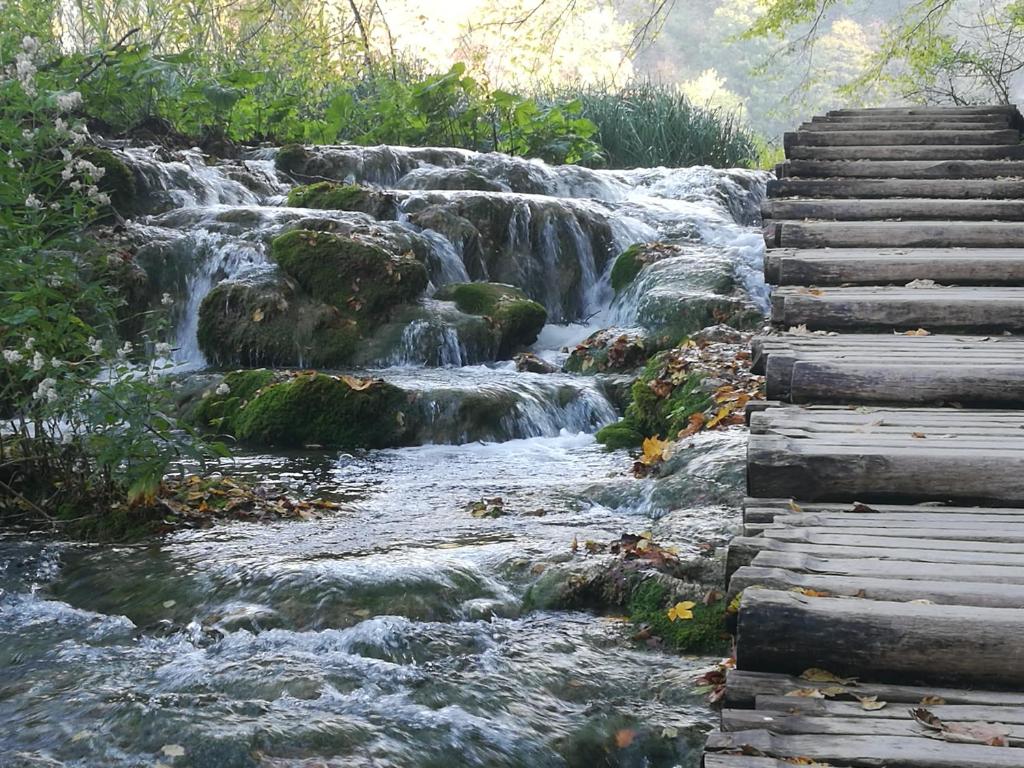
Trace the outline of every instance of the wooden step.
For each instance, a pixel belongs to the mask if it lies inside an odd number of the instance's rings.
[[[863,117],[842,117],[832,118],[817,116],[799,126],[799,130],[829,131],[860,130],[996,130],[1009,128],[1011,123],[1009,115],[952,115],[935,117],[919,116]]]
[[[977,199],[1000,199],[1024,197],[1024,179],[882,179],[780,178],[767,181],[767,193],[770,198],[793,197],[820,198],[902,198]]]
[[[768,251],[765,260],[765,277],[768,282],[779,285],[832,286],[847,284],[872,285],[904,285],[915,280],[932,280],[943,284],[1024,286],[1024,249],[905,248],[901,249],[823,249],[779,249]]]
[[[779,176],[786,178],[839,178],[910,179],[976,179],[1019,178],[1024,177],[1024,161],[1006,160],[962,160],[919,161],[909,160],[878,161],[868,160],[839,161],[789,160],[779,166]]]
[[[783,524],[831,525],[833,521],[861,521],[875,519],[881,514],[888,520],[918,519],[922,514],[938,520],[946,518],[960,520],[978,517],[987,520],[995,520],[1006,516],[1021,517],[1024,512],[1018,508],[948,506],[944,504],[872,504],[867,511],[860,511],[864,506],[851,502],[809,502],[805,500],[754,498],[749,498],[744,501],[743,523],[762,528],[777,521]]]
[[[781,220],[773,219],[765,224],[765,237],[768,247],[795,248],[863,248],[867,247],[934,248],[964,247],[973,248],[1009,248],[1024,247],[1024,223],[995,221],[973,222],[925,220],[908,222],[892,221],[878,221],[834,222]]]
[[[850,501],[915,503],[929,501],[1006,506],[1024,506],[1024,412],[1014,411],[902,408],[789,407],[769,408],[751,415],[747,462],[748,494],[770,498],[804,498],[810,501]]]
[[[841,676],[1007,687],[1024,684],[1024,654],[1018,641],[1024,629],[1024,609],[894,602],[807,596],[797,593],[767,589],[747,589],[743,595],[737,630],[737,666],[745,670],[799,673],[808,668],[822,668]]]
[[[1024,339],[1000,336],[967,338],[946,336],[920,337],[868,335],[854,343],[847,342],[848,336],[829,337],[803,336],[760,337],[754,341],[754,360],[766,374],[766,391],[768,399],[797,403],[828,403],[938,405],[954,403],[963,407],[1024,408]]]
[[[957,130],[953,131],[931,130],[904,130],[870,131],[854,129],[843,131],[806,131],[786,132],[783,137],[783,146],[787,149],[797,146],[818,146],[927,145],[957,145],[1012,144],[1020,141],[1020,133],[1014,129],[988,130]]]
[[[844,117],[867,117],[875,120],[878,116],[974,116],[1007,115],[1014,117],[1020,115],[1015,105],[948,106],[930,106],[910,105],[901,107],[880,107],[840,109],[828,111],[825,116],[829,118]]]
[[[774,325],[787,329],[797,326],[805,326],[811,330],[858,332],[885,332],[923,329],[932,333],[973,333],[982,335],[1007,331],[1024,331],[1024,287],[954,287],[920,288],[862,286],[820,288],[780,287],[773,293],[771,318]]]
[[[1008,160],[1024,158],[1024,145],[1018,144],[1006,145],[994,144],[992,145],[980,145],[864,146],[793,146],[786,150],[786,157],[792,160],[817,160],[821,161],[844,160],[852,161],[863,160],[889,161],[896,160]]]
[[[914,220],[934,221],[949,220],[992,221],[1024,221],[1024,200],[947,200],[902,198],[829,200],[789,198],[766,201],[762,207],[763,219],[847,221]]]

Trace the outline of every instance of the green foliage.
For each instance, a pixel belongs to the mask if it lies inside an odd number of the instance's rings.
[[[654,167],[658,166],[677,167],[705,164],[720,167],[750,166],[756,161],[756,149],[753,135],[743,128],[737,115],[718,109],[696,106],[672,86],[646,82],[637,82],[621,88],[608,85],[572,86],[553,90],[545,97],[554,102],[565,101],[579,105],[581,116],[593,122],[598,127],[593,137],[602,150],[604,164],[611,168]]]
[[[233,420],[236,436],[241,440],[254,444],[281,447],[300,447],[312,445],[350,449],[394,447],[405,443],[412,420],[409,399],[403,390],[381,380],[365,381],[342,377],[334,377],[314,372],[301,374],[262,388],[241,408]]]
[[[667,648],[684,653],[702,654],[721,653],[727,650],[729,641],[725,623],[726,605],[723,599],[708,605],[698,604],[692,608],[692,618],[672,620],[668,616],[671,600],[666,587],[654,579],[648,579],[635,590],[628,605],[630,619],[634,624],[646,625],[651,635],[661,638]]]

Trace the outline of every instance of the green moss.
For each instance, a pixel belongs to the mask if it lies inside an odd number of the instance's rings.
[[[236,420],[236,436],[241,440],[255,444],[282,447],[300,447],[311,444],[341,448],[379,448],[397,446],[406,443],[410,432],[409,401],[405,391],[383,381],[374,381],[365,387],[354,388],[344,379],[317,373],[299,375],[263,388],[239,410]]]
[[[262,275],[252,279],[223,281],[205,297],[200,307],[197,335],[200,346],[207,359],[218,365],[270,365],[274,366],[303,365],[337,365],[347,362],[356,350],[360,336],[359,324],[335,308],[297,292],[287,281],[275,275]]]
[[[378,324],[394,306],[416,300],[426,287],[428,280],[425,266],[410,255],[395,256],[376,244],[337,234],[295,229],[276,238],[271,243],[271,255],[286,273],[293,277],[307,293],[337,308],[347,315]]]
[[[241,410],[257,392],[275,380],[275,373],[266,369],[255,369],[230,372],[222,382],[227,386],[228,392],[219,395],[214,389],[206,393],[191,412],[190,419],[195,423],[205,427],[211,427],[222,433],[234,435],[237,430],[238,415]]]
[[[83,146],[76,150],[75,155],[105,170],[104,174],[97,184],[100,190],[109,194],[113,207],[123,213],[131,212],[135,206],[136,198],[136,180],[132,169],[113,152],[104,148],[92,146]]]
[[[293,207],[335,210],[358,211],[366,213],[378,219],[393,219],[397,212],[397,203],[394,194],[366,188],[356,184],[341,184],[327,181],[296,187],[288,193],[288,204]]]
[[[634,244],[619,255],[613,265],[610,277],[611,286],[616,293],[623,291],[636,277],[644,266],[643,262],[639,258],[644,248],[644,244]]]
[[[297,144],[289,144],[280,148],[275,160],[275,164],[278,169],[287,173],[299,173],[303,168],[309,157],[309,153],[303,145]]]
[[[502,358],[509,357],[518,349],[533,344],[547,320],[547,312],[543,306],[527,298],[523,292],[511,286],[494,283],[462,283],[444,286],[434,297],[440,300],[453,301],[459,310],[469,314],[489,317],[500,336],[498,343],[498,356]]]
[[[722,600],[708,605],[698,604],[692,609],[693,619],[671,621],[667,615],[673,601],[665,587],[653,579],[649,579],[640,585],[634,592],[628,607],[631,621],[637,624],[645,624],[653,635],[661,638],[666,647],[683,653],[722,653],[727,650],[728,638],[725,623],[726,602]]]
[[[600,429],[596,434],[596,440],[611,450],[638,447],[642,444],[644,437],[632,424],[624,419]]]

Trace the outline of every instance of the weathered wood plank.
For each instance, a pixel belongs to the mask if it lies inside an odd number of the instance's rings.
[[[859,702],[824,699],[814,699],[786,696],[763,695],[755,697],[755,709],[767,712],[780,712],[813,716],[835,716],[844,718],[912,720],[907,702],[900,702],[875,710],[865,709]],[[929,703],[927,709],[941,719],[950,722],[985,722],[1009,724],[1024,724],[1024,707],[1016,706],[969,705],[957,704],[939,704]]]
[[[1024,749],[1005,748],[968,744],[957,744],[928,738],[887,736],[834,736],[824,739],[817,735],[788,735],[774,734],[766,730],[715,732],[709,736],[706,749],[712,751],[752,752],[770,757],[789,758],[801,757],[815,760],[834,761],[845,766],[878,768],[882,766],[889,768],[1024,768]]]
[[[789,160],[782,164],[780,176],[788,178],[861,178],[886,179],[993,179],[1000,177],[1019,178],[1024,176],[1024,161],[1004,160],[962,160],[917,161],[911,160],[876,161],[870,160],[842,161]]]
[[[772,198],[790,197],[839,198],[897,198],[901,197],[955,199],[1003,199],[1024,197],[1024,180],[980,178],[956,179],[938,178],[787,178],[781,177],[767,182],[767,195]]]
[[[1024,584],[1024,575],[1019,567],[977,564],[943,564],[918,561],[888,560],[880,557],[872,558],[847,558],[821,557],[791,550],[781,551],[766,549],[758,553],[750,565],[763,568],[778,568],[796,572],[851,577],[919,581],[955,581],[1000,584]]]
[[[709,754],[703,755],[703,768],[792,768],[792,761],[777,760],[773,758],[767,758],[737,754]],[[830,764],[818,762],[815,768],[833,768]]]
[[[988,582],[973,582],[958,580],[946,581],[919,579],[882,578],[865,574],[845,575],[800,572],[783,568],[751,564],[739,567],[732,573],[728,583],[730,597],[750,587],[763,587],[780,590],[807,589],[832,595],[875,600],[905,602],[923,599],[939,604],[969,605],[991,607],[1018,608],[1024,604],[1024,584],[999,584]]]
[[[979,333],[1024,330],[1024,288],[941,287],[937,288],[905,289],[896,287],[860,288],[831,287],[813,291],[783,286],[775,291],[772,298],[772,323],[787,328],[804,325],[811,329],[850,331],[883,331],[924,328],[932,332],[963,332]]]
[[[875,120],[878,116],[926,116],[930,117],[952,115],[959,116],[982,115],[1007,115],[1012,118],[1020,116],[1015,105],[942,106],[934,106],[906,105],[908,106],[884,107],[847,108],[831,110],[826,113],[826,118],[847,117],[867,117]]]
[[[762,207],[762,215],[764,219],[791,220],[803,220],[810,219],[836,221],[920,220],[929,221],[948,220],[1007,221],[1024,221],[1024,200],[950,200],[901,198],[889,199],[854,199],[842,200],[796,199],[787,198],[766,201]]]
[[[821,248],[817,249],[786,249],[767,252],[765,262],[765,280],[778,285],[824,286],[848,284],[883,285],[888,284],[904,284],[916,280],[931,280],[945,284],[974,285],[1024,285],[1024,249],[974,249],[952,248],[890,249],[837,249]]]
[[[1024,650],[1018,640],[1024,628],[1024,610],[1016,609],[806,597],[794,592],[761,589],[744,591],[737,632],[737,665],[745,670],[799,672],[809,667],[824,668],[841,675],[855,675],[865,678],[911,679],[938,682],[958,681],[1006,688],[1024,684]]]
[[[917,704],[926,696],[936,696],[945,700],[948,705],[1004,706],[1024,707],[1024,693],[967,688],[957,688],[937,686],[913,686],[865,681],[859,681],[856,685],[839,686],[831,682],[816,683],[789,675],[734,669],[727,672],[726,702],[729,706],[752,707],[759,696],[782,696],[801,689],[846,688],[850,693],[865,696],[875,696],[892,704],[898,703]]]
[[[1009,115],[951,115],[935,117],[917,116],[881,117],[844,117],[832,118],[817,116],[799,126],[799,130],[829,131],[868,130],[966,130],[1005,129],[1010,127]]]
[[[991,144],[971,145],[929,145],[907,146],[881,145],[853,146],[812,146],[794,145],[786,149],[786,155],[789,160],[842,161],[873,160],[877,161],[908,160],[932,161],[939,160],[1018,160],[1024,158],[1024,146],[1017,144]]]
[[[721,712],[721,726],[723,731],[739,731],[762,728],[777,734],[892,736],[927,738],[928,730],[910,718],[888,717],[863,718],[854,716],[793,714],[782,712],[769,712],[761,710],[728,709]],[[1024,738],[1024,725],[1002,723],[1009,738],[1017,740]],[[963,721],[946,720],[950,723]]]
[[[785,132],[783,138],[783,145],[787,150],[796,146],[866,146],[889,145],[901,146],[924,145],[954,145],[1013,144],[1018,142],[1020,138],[1019,132],[1013,129],[989,130],[861,130],[852,125],[848,131],[807,131]]]
[[[1008,425],[1024,427],[1024,414],[1018,411],[990,410],[983,409],[968,411],[951,408],[940,409],[915,407],[899,408],[886,407],[820,406],[783,406],[771,407],[754,415],[752,422],[752,430],[768,430],[777,425],[785,426],[797,419],[812,420],[816,423],[849,425],[863,431],[877,427],[894,426],[916,427],[922,424],[945,426],[952,430],[970,428],[974,426],[989,425],[1000,427]]]
[[[948,248],[952,247],[993,248],[1024,247],[1024,223],[998,221],[861,221],[811,222],[784,220],[772,220],[765,225],[765,239],[769,247],[796,248],[862,248],[869,247]]]

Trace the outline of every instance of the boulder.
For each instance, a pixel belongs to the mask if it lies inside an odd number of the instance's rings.
[[[590,374],[597,373],[631,371],[643,365],[650,354],[658,348],[657,340],[651,339],[644,332],[611,328],[600,330],[592,334],[572,350],[564,365],[564,369],[569,372]]]
[[[491,283],[464,283],[444,286],[435,295],[435,299],[452,301],[460,311],[468,314],[486,317],[498,335],[497,359],[508,359],[516,350],[534,343],[547,320],[547,313],[543,306],[527,298],[523,292],[513,286]]]
[[[355,184],[343,184],[327,181],[295,187],[288,193],[287,202],[290,207],[363,212],[379,220],[391,220],[396,218],[398,213],[398,199],[393,193],[372,189]]]

